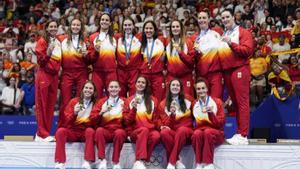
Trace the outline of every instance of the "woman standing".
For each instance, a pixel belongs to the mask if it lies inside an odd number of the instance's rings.
[[[54,108],[56,101],[57,97],[58,81],[58,72],[60,68],[61,56],[61,50],[60,43],[58,39],[56,39],[57,27],[58,25],[56,21],[52,20],[46,23],[44,33],[41,38],[37,41],[36,50],[38,65],[37,71],[35,77],[35,82],[36,92],[35,96],[36,114],[38,128],[36,134],[35,141],[44,141],[49,142],[54,141],[54,138],[50,136],[50,131],[52,126],[52,122],[54,113]]]
[[[192,145],[194,149],[196,161],[196,169],[212,169],[214,168],[213,164],[214,150],[216,146],[221,145],[224,141],[224,130],[223,132],[225,121],[225,117],[223,109],[223,104],[221,100],[217,98],[212,97],[208,95],[208,87],[205,79],[201,78],[196,81],[195,88],[197,96],[197,100],[193,103],[193,113],[195,120],[195,128],[192,137]]]
[[[104,12],[100,18],[100,31],[95,33],[90,36],[90,43],[93,44],[89,49],[89,57],[91,57],[91,61],[93,68],[92,76],[92,80],[96,85],[97,90],[100,98],[104,97],[104,93],[103,91],[108,88],[108,83],[113,80],[117,80],[117,76],[116,69],[117,68],[115,52],[116,52],[116,41],[114,37],[113,36],[113,31],[111,25],[111,21],[112,21],[109,14]]]
[[[233,137],[227,140],[228,144],[239,145],[245,145],[249,144],[247,137],[249,132],[250,110],[249,100],[250,82],[251,76],[250,72],[249,59],[253,53],[254,49],[254,44],[253,40],[252,35],[249,31],[235,24],[234,16],[231,10],[226,9],[221,13],[222,21],[225,27],[225,31],[222,37],[223,44],[222,42],[218,51],[223,74],[224,81],[230,97],[233,103],[236,114],[238,127],[237,132]]]
[[[167,97],[160,103],[159,110],[160,114],[160,118],[162,122],[160,129],[161,139],[164,146],[166,150],[169,161],[167,169],[172,169],[179,168],[181,169],[185,167],[179,159],[179,155],[183,146],[187,143],[191,136],[193,132],[192,127],[193,129],[193,119],[191,111],[192,103],[193,99],[187,99],[184,94],[183,86],[179,79],[174,79],[170,81],[169,90],[168,88]]]
[[[218,56],[218,52],[217,48],[219,43],[221,43],[219,34],[209,28],[209,16],[208,12],[204,11],[202,11],[198,13],[198,21],[200,28],[200,32],[194,44],[194,47],[196,51],[196,74],[197,78],[199,77],[203,77],[208,80],[209,86],[210,86],[210,90],[209,92],[211,96],[219,98],[222,98],[223,89],[221,67]]]
[[[107,169],[107,161],[105,158],[105,149],[106,143],[113,142],[113,154],[112,159],[113,165],[113,169],[122,169],[119,163],[120,153],[122,149],[124,143],[126,139],[126,131],[122,128],[124,128],[123,123],[123,115],[125,99],[119,97],[119,93],[121,89],[118,81],[111,81],[108,86],[108,90],[109,96],[102,99],[96,104],[92,112],[92,120],[95,121],[98,127],[96,131],[95,137],[96,143],[98,150],[98,158],[100,159],[100,163],[98,169]]]
[[[135,95],[128,98],[125,106],[126,108],[124,119],[125,124],[127,128],[126,129],[131,141],[136,144],[136,161],[133,166],[133,169],[146,169],[144,161],[149,161],[152,153],[155,147],[159,143],[160,137],[160,133],[156,130],[158,127],[158,119],[159,119],[157,111],[158,102],[157,102],[156,98],[151,96],[151,93],[148,80],[143,76],[139,76],[136,81],[135,85],[136,91]]]
[[[167,62],[167,70],[168,72],[166,80],[168,85],[172,79],[177,78],[181,81],[183,85],[183,89],[184,93],[188,94],[193,97],[193,73],[192,73],[194,69],[194,54],[193,45],[192,41],[191,41],[185,37],[183,24],[179,21],[175,20],[171,22],[170,27],[170,39],[168,44],[166,48]]]
[[[67,36],[63,39],[61,43],[62,53],[62,60],[61,64],[62,68],[61,81],[60,85],[61,93],[61,102],[60,109],[59,122],[58,126],[60,127],[64,125],[64,118],[65,120],[64,111],[65,107],[72,98],[72,90],[74,87],[76,91],[74,96],[78,97],[82,88],[84,84],[88,78],[88,71],[87,64],[88,66],[87,53],[87,45],[85,41],[85,31],[84,26],[80,19],[75,18],[71,22],[70,27],[67,32]]]
[[[135,37],[134,22],[131,18],[125,18],[122,26],[123,30],[122,37],[118,39],[117,44],[117,52],[118,70],[117,68],[118,74],[118,79],[121,87],[120,96],[125,97],[127,97],[127,91],[130,97],[132,95],[135,93],[135,82],[139,72],[138,69],[142,61],[142,59],[140,55],[140,51],[141,45],[140,41]]]
[[[75,98],[71,99],[66,108],[64,113],[66,118],[65,120],[66,124],[66,127],[62,127],[58,129],[55,136],[56,138],[55,161],[56,163],[55,168],[60,169],[65,169],[66,156],[65,147],[66,142],[85,141],[84,164],[83,162],[82,168],[87,169],[91,169],[90,162],[95,161],[94,140],[94,136],[95,132],[94,129],[90,128],[94,125],[91,120],[91,112],[93,108],[97,98],[96,89],[94,83],[88,80],[84,85],[81,91],[80,96]]]
[[[164,98],[165,92],[165,87],[163,71],[165,70],[165,49],[164,40],[162,37],[158,38],[158,30],[155,23],[152,21],[147,21],[144,23],[141,41],[142,44],[141,53],[143,57],[143,61],[140,67],[140,73],[147,78],[150,82],[150,86],[154,96],[160,101]]]

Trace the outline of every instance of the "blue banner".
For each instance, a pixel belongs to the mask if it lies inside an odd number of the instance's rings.
[[[3,139],[5,135],[11,135],[9,136],[20,135],[30,135],[35,136],[35,135],[37,128],[37,124],[35,116],[0,116],[0,139]],[[52,126],[51,135],[54,135],[56,129],[57,123],[57,117],[54,117],[53,125]]]
[[[272,95],[267,98],[251,115],[251,123],[250,121],[251,128],[271,128],[271,137],[269,141],[274,142],[278,139],[300,139],[300,101],[299,96],[294,95],[289,97],[286,101],[281,101],[276,98]]]
[[[35,116],[0,116],[0,139],[3,139],[5,135],[9,135],[11,136],[18,135],[23,136],[21,135],[31,136],[35,136],[35,135],[37,128],[37,124]],[[226,138],[230,138],[235,133],[236,129],[236,122],[235,117],[227,117],[226,119],[226,123],[224,129]],[[58,117],[56,115],[52,126],[51,135],[54,135],[56,130]]]

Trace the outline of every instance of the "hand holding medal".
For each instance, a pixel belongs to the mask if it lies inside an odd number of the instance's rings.
[[[175,114],[177,109],[177,104],[176,100],[174,100],[171,102],[170,109],[171,114]]]
[[[52,55],[52,51],[54,50],[55,46],[55,42],[53,41],[52,40],[47,49],[47,54],[48,56]]]
[[[132,102],[131,105],[132,107],[137,108],[137,104],[140,104],[142,102],[142,98],[140,96],[136,96]]]
[[[180,51],[180,48],[178,43],[174,43],[173,46],[177,51]]]
[[[103,115],[103,114],[112,110],[112,105],[110,104],[106,106],[103,106],[100,112],[99,111],[99,115]]]
[[[77,115],[80,111],[84,109],[84,108],[83,104],[79,103],[77,103],[74,107],[74,114]]]
[[[87,47],[85,43],[83,43],[83,44],[79,49],[79,51],[82,55],[84,58],[87,54]]]

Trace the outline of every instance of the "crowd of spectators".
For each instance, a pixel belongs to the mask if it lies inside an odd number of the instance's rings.
[[[237,24],[250,30],[256,43],[256,51],[252,59],[250,64],[252,68],[256,66],[260,71],[251,71],[253,76],[251,83],[251,87],[252,105],[256,105],[262,102],[265,96],[270,93],[270,86],[267,82],[267,76],[270,69],[264,59],[259,61],[258,58],[264,58],[273,52],[298,48],[300,43],[300,0],[179,0],[96,0],[4,0],[0,2],[0,62],[1,74],[0,83],[2,114],[34,114],[34,74],[37,62],[35,51],[35,47],[37,39],[46,22],[50,19],[54,19],[59,21],[58,35],[65,34],[68,28],[70,21],[75,17],[79,17],[84,22],[87,34],[91,34],[97,31],[99,26],[99,17],[104,12],[110,13],[113,20],[112,25],[115,33],[121,32],[121,24],[124,18],[129,16],[134,19],[137,31],[141,31],[144,22],[148,20],[153,20],[157,25],[161,34],[168,38],[169,33],[169,25],[170,21],[177,19],[181,20],[185,27],[187,36],[191,36],[199,31],[197,18],[197,12],[201,10],[207,10],[211,15],[210,25],[214,30],[222,32],[223,28],[220,19],[220,14],[224,9],[231,8],[234,12]],[[296,85],[297,92],[299,93],[300,75],[300,65],[299,54],[283,54],[278,55],[279,64],[288,71],[292,80]]]

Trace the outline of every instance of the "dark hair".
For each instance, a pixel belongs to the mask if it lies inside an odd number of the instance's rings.
[[[298,56],[295,54],[291,54],[288,60],[288,63],[291,64],[292,64],[291,61],[292,58],[296,58],[298,64],[299,60],[298,62]]]
[[[109,39],[111,44],[113,45],[113,36],[114,32],[112,28],[112,26],[110,26],[108,30]],[[99,20],[100,18],[99,22],[101,22],[101,18],[105,15],[107,15],[109,18],[111,23],[112,21],[112,19],[109,13],[105,12],[100,16]],[[99,32],[101,29],[101,24],[99,24]]]
[[[194,86],[195,86],[199,83],[205,83],[206,86],[209,91],[209,86],[208,82],[205,78],[201,77],[197,78],[197,79]]]
[[[170,106],[172,102],[172,94],[170,88],[171,85],[173,81],[178,81],[180,85],[180,91],[178,97],[181,111],[182,111],[184,114],[187,108],[185,101],[185,97],[183,89],[183,87],[182,83],[179,79],[175,78],[176,79],[171,80],[169,86],[167,87],[169,87],[166,97],[166,106],[168,111],[170,111]]]
[[[52,19],[50,19],[50,20],[46,22],[44,30],[42,34],[43,39],[45,39],[48,44],[50,40],[50,37],[46,29],[47,29],[50,24],[50,23],[55,22],[58,28],[58,22],[56,20]]]
[[[94,89],[94,92],[91,98],[91,102],[94,104],[96,102],[97,96],[97,91],[96,86],[94,82],[90,80],[87,80],[84,84],[81,90],[80,94],[79,103],[82,104],[83,104],[84,97],[83,94],[83,90],[85,86],[85,85],[89,83],[93,85]]]
[[[143,95],[144,93],[144,98],[146,109],[148,114],[151,114],[152,110],[152,105],[151,94],[150,83],[148,79],[144,76],[143,75],[139,75],[137,78],[135,83],[137,82],[139,78],[141,78],[145,79],[146,83],[145,89]]]
[[[180,26],[180,35],[179,33],[180,42],[179,46],[182,51],[184,48],[184,43],[186,39],[185,38],[184,27],[181,21],[177,20],[173,20],[170,24],[170,28],[169,26],[170,32],[170,55],[172,54],[173,50],[173,43],[172,39],[174,36],[171,30],[172,26],[173,23],[175,22],[179,22]]]
[[[146,48],[147,44],[147,39],[146,35],[144,31],[145,27],[148,23],[151,23],[153,25],[154,29],[154,31],[153,40],[157,39],[158,35],[158,30],[156,25],[154,21],[150,20],[149,20],[145,22],[143,26],[142,39],[142,50],[144,50]]]
[[[17,62],[13,63],[13,64],[11,72],[16,72],[21,70],[21,67],[19,63]],[[20,70],[16,70],[16,69],[15,65],[16,67],[17,65]]]
[[[86,36],[85,33],[85,27],[82,21],[80,20],[82,19],[76,18],[75,18],[71,20],[68,31],[67,32],[67,36],[68,34],[67,41],[68,39],[67,43],[70,44],[72,40],[72,31],[71,29],[72,23],[75,19],[76,20],[80,21],[81,29],[80,27],[79,38],[81,44],[84,43],[84,40]]]
[[[198,15],[202,12],[207,14],[208,18],[210,18],[210,13],[208,9],[206,8],[204,9],[199,11],[197,15]]]
[[[120,88],[120,84],[118,80],[111,80],[110,82],[109,80],[108,86],[113,82],[119,83],[118,84]]]
[[[124,23],[126,20],[130,20],[131,21],[133,25],[133,29],[132,34],[135,35],[136,33],[135,27],[135,23],[133,19],[131,17],[127,17],[123,20],[122,25],[122,29],[121,27],[122,31],[122,39],[124,43],[125,41],[125,32],[123,26],[124,28]]]
[[[8,86],[10,85],[10,81],[13,77],[15,79],[15,83],[14,87],[15,91],[17,87],[16,83],[17,85],[17,78],[15,77],[9,76],[11,77],[9,77],[5,79],[4,79],[7,87]]]
[[[230,16],[234,16],[234,14],[233,10],[227,8],[225,9],[221,12],[221,14],[225,12],[228,12],[232,15]]]
[[[136,18],[137,22],[142,22],[142,17],[140,15],[136,15]]]

